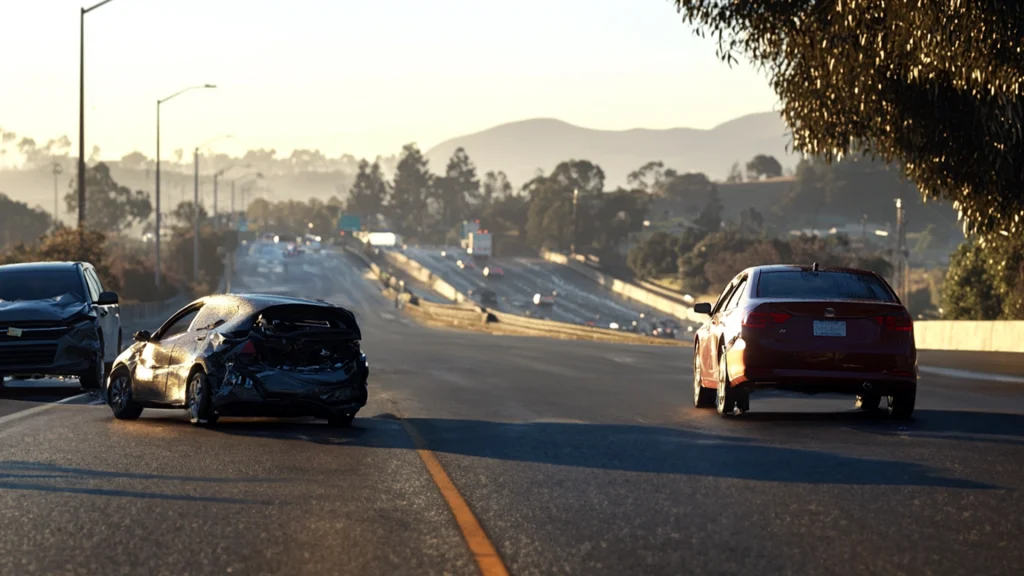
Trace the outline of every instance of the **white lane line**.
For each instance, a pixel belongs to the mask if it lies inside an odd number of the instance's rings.
[[[961,379],[1006,383],[1020,384],[1024,384],[1024,377],[1009,375],[996,374],[927,366],[919,366],[919,371],[922,373]]]
[[[394,320],[397,318],[392,314],[384,312],[383,311],[380,315],[385,319],[390,320]]]
[[[13,421],[51,409],[60,404],[66,404],[89,395],[88,393],[78,395],[63,399],[57,402],[46,404],[17,412],[0,417],[0,425],[6,424]]]

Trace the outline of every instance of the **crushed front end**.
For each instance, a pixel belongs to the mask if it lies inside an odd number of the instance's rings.
[[[349,326],[350,322],[323,313],[312,315],[300,308],[288,310],[266,310],[256,321],[249,333],[239,340],[222,340],[222,363],[211,380],[213,409],[220,416],[278,416],[285,417],[353,415],[367,403],[367,385],[369,370],[366,355],[361,351],[358,327]]]

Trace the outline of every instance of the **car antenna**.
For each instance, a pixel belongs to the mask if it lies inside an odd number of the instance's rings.
[[[815,272],[819,271],[819,264],[816,262],[815,261],[812,265],[812,271],[816,271]]]

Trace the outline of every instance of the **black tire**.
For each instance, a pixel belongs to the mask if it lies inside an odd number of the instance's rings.
[[[117,345],[115,357],[119,356],[122,350],[123,342],[123,331],[119,328],[118,333]],[[113,361],[104,363],[105,371],[107,375],[112,374],[113,365]]]
[[[716,390],[716,409],[721,416],[727,418],[733,416],[737,407],[738,396],[738,392],[729,385],[729,380],[726,355],[723,350],[720,356],[719,361],[718,387]]]
[[[186,396],[186,408],[189,412],[190,422],[195,426],[213,426],[218,421],[218,416],[213,412],[210,394],[205,372],[198,368],[190,374]]]
[[[98,335],[100,348],[97,357],[87,371],[79,375],[80,384],[82,389],[90,391],[100,390],[103,388],[104,378],[106,374],[106,367],[104,354],[105,344],[102,333]]]
[[[343,413],[341,414],[336,414],[328,417],[327,422],[328,426],[334,428],[350,428],[355,417],[355,413]]]
[[[916,400],[916,384],[906,389],[896,392],[892,395],[888,396],[888,412],[891,419],[898,420],[911,420],[914,411]]]
[[[122,420],[137,420],[143,411],[143,406],[133,400],[133,383],[130,373],[125,368],[119,368],[116,372],[112,373],[110,385],[107,390],[107,402],[111,409],[115,418]]]
[[[866,393],[857,396],[857,399],[855,404],[855,408],[866,412],[873,412],[879,409],[881,401],[881,395],[874,393]]]
[[[694,365],[694,380],[693,384],[694,390],[694,407],[699,409],[715,407],[716,398],[716,391],[703,386],[701,382],[700,376],[702,368],[698,350],[695,346],[693,363]]]

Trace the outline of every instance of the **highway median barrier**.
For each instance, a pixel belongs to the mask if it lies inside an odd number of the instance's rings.
[[[651,337],[641,334],[526,317],[490,310],[477,306],[450,304],[440,304],[421,301],[404,307],[404,311],[422,324],[430,326],[452,327],[499,335],[529,336],[559,339],[670,346],[691,346],[689,341]]]
[[[695,313],[690,305],[682,302],[682,294],[678,299],[659,294],[638,285],[615,278],[596,269],[589,265],[582,262],[577,258],[558,253],[543,250],[540,255],[547,261],[564,265],[625,298],[645,305],[649,307],[683,320],[701,324],[707,320],[707,316]]]

